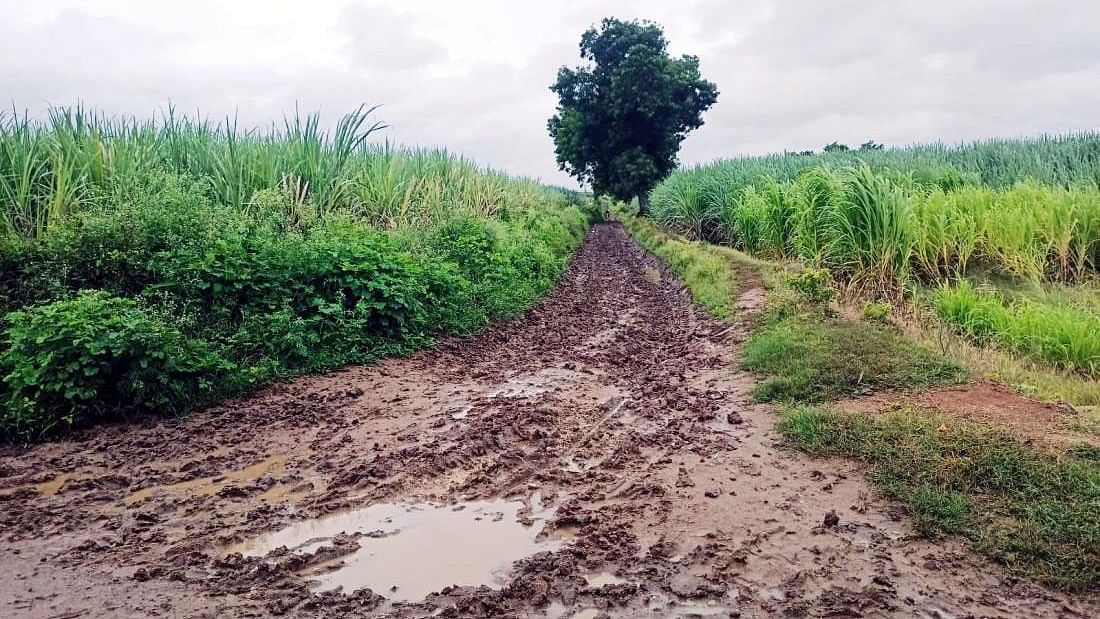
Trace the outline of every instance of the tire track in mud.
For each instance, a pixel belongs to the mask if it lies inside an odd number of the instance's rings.
[[[158,420],[94,429],[70,440],[23,449],[0,447],[0,546],[8,576],[0,586],[0,615],[17,617],[252,616],[540,617],[737,616],[1097,617],[1100,604],[1011,578],[954,543],[919,541],[897,509],[872,497],[857,468],[845,462],[812,461],[781,446],[769,408],[751,402],[752,378],[735,370],[746,327],[716,323],[694,306],[678,281],[613,223],[594,226],[557,289],[525,315],[470,339],[454,339],[412,357],[297,380],[180,420]],[[385,535],[338,535],[302,554],[280,549],[255,558],[230,553],[234,545],[298,522],[383,503],[450,503],[519,500],[518,518],[554,548],[521,558],[498,582],[447,588],[422,600],[394,604],[392,591],[320,592],[310,582]],[[396,575],[436,561],[429,553],[404,557],[389,567]]]

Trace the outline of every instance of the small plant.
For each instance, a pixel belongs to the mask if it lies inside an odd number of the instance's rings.
[[[797,292],[807,302],[813,304],[822,304],[827,302],[835,296],[835,290],[833,286],[833,279],[831,271],[826,268],[808,267],[798,272],[789,274],[785,280],[786,284]]]
[[[863,319],[871,322],[882,323],[886,322],[892,307],[890,303],[886,302],[869,302],[864,304],[863,309]]]

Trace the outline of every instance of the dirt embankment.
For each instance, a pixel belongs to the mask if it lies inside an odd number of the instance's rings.
[[[1100,603],[1016,580],[955,544],[915,540],[903,515],[875,498],[852,464],[810,460],[781,446],[768,408],[750,403],[751,378],[735,370],[743,328],[716,324],[693,306],[677,282],[613,224],[596,225],[558,289],[528,314],[471,339],[454,341],[416,356],[294,381],[188,418],[95,429],[69,441],[0,452],[0,547],[6,575],[0,583],[0,617],[183,617],[498,616],[549,617],[728,616],[1100,617]]]

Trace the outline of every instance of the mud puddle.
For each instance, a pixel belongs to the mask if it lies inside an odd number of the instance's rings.
[[[358,536],[359,548],[333,565],[330,572],[312,575],[318,591],[341,589],[346,592],[367,588],[393,601],[415,602],[450,585],[502,587],[512,563],[540,552],[558,550],[565,541],[541,538],[542,524],[553,514],[552,510],[530,508],[522,501],[494,500],[441,505],[428,503],[384,503],[294,524],[284,529],[227,548],[225,552],[261,557],[283,547],[293,552],[311,554],[332,543],[338,535]],[[527,526],[520,521],[521,512],[529,513]],[[531,505],[539,505],[538,497],[533,497]]]
[[[514,376],[506,380],[500,387],[489,394],[490,398],[508,399],[531,398],[567,390],[579,399],[595,401],[607,401],[617,398],[621,398],[624,394],[614,386],[602,382],[592,374],[569,369],[550,367],[533,373]]]
[[[165,494],[169,495],[208,496],[216,494],[232,484],[250,482],[270,474],[276,474],[285,471],[286,456],[273,456],[247,468],[209,477],[205,477],[167,485],[149,487],[136,491],[125,498],[124,502],[128,505],[134,505],[145,501],[157,495]]]
[[[625,584],[630,582],[609,572],[595,572],[584,575],[585,581],[589,587],[598,588],[610,585]]]

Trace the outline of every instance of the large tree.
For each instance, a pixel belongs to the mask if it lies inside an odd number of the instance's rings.
[[[559,96],[558,112],[547,122],[560,168],[590,187],[597,194],[608,194],[624,201],[638,196],[644,210],[650,188],[677,167],[677,152],[687,133],[703,124],[702,113],[715,103],[718,93],[716,85],[700,77],[698,57],[692,56],[670,57],[662,28],[655,23],[604,19],[599,28],[591,28],[581,37],[580,56],[589,64],[574,69],[562,67],[551,90]]]

